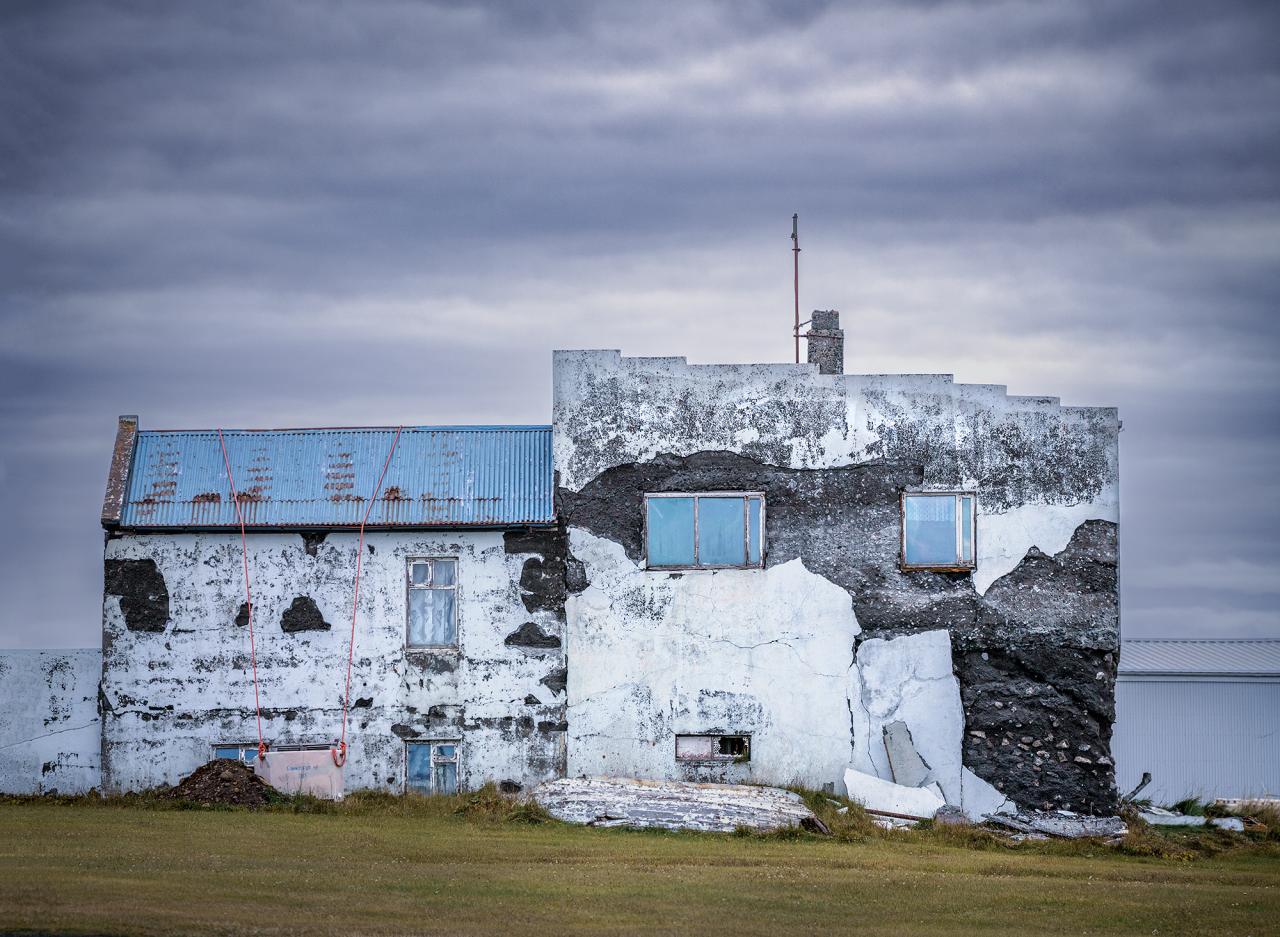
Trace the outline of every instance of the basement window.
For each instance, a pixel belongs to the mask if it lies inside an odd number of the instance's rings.
[[[254,765],[258,757],[258,743],[229,743],[214,745],[214,758],[236,760],[250,766]],[[320,751],[332,749],[332,744],[280,744],[271,746],[270,750],[278,752],[287,751]]]
[[[975,568],[975,525],[976,495],[970,492],[931,492],[927,493],[902,493],[901,561],[903,569],[927,569],[949,571],[966,571]]]
[[[750,761],[750,736],[746,735],[677,735],[675,749],[676,760],[686,762],[735,763]]]
[[[258,754],[258,746],[255,742],[251,744],[230,744],[214,746],[214,759],[227,759],[239,761],[247,765],[252,765],[256,762]]]
[[[715,492],[706,494],[661,493],[646,494],[644,522],[647,566],[652,569],[756,568],[763,566],[764,496],[757,492]]]
[[[407,643],[409,647],[422,647],[455,646],[457,642],[457,560],[450,558],[409,559],[407,566],[408,613]]]
[[[406,742],[406,788],[425,795],[454,794],[458,791],[459,742],[455,740],[439,741]]]

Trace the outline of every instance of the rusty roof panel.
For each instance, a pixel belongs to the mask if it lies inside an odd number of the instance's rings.
[[[427,426],[404,428],[367,522],[372,527],[516,526],[554,523],[551,426]],[[223,430],[233,476],[246,526],[258,528],[348,527],[360,524],[395,437],[395,428],[351,428],[345,429]],[[217,431],[138,431],[120,527],[141,529],[234,528],[239,524]]]

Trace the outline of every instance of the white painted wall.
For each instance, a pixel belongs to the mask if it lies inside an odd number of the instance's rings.
[[[848,595],[841,588],[806,570],[799,559],[765,570],[696,571],[677,575],[642,570],[617,544],[583,530],[570,529],[572,553],[586,565],[590,588],[569,600],[568,774],[785,784],[798,781],[815,786],[838,780],[850,757],[850,713],[846,692],[858,626]],[[674,761],[675,735],[715,732],[752,735],[750,762],[729,765],[695,765]]]
[[[460,778],[465,787],[505,779],[528,785],[558,775],[563,761],[563,733],[544,727],[561,721],[563,694],[555,695],[539,681],[564,664],[561,648],[536,651],[503,645],[503,639],[525,621],[537,621],[544,631],[559,634],[561,626],[550,613],[529,613],[521,603],[518,582],[525,555],[507,555],[501,532],[373,532],[366,535],[351,698],[372,700],[370,707],[351,709],[346,788],[402,789],[405,762],[403,736],[462,739]],[[233,623],[244,597],[239,534],[126,535],[107,542],[107,559],[154,559],[170,593],[171,620],[163,634],[128,631],[116,596],[104,600],[105,699],[104,782],[113,791],[173,783],[209,759],[215,743],[257,742],[247,629]],[[338,735],[349,645],[356,534],[333,533],[309,557],[298,534],[257,534],[249,535],[258,669],[264,733],[271,744],[331,743]],[[406,559],[419,556],[458,558],[459,651],[406,651]],[[298,595],[310,595],[332,627],[330,631],[283,633],[280,615]]]
[[[100,757],[101,727],[97,707],[103,656],[96,648],[63,651],[21,650],[0,652],[0,685],[3,689],[3,700],[0,706],[0,793],[31,794],[55,792],[63,794],[79,794],[100,786]]]

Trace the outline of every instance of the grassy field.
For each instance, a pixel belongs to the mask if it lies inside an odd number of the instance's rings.
[[[27,801],[0,804],[0,932],[80,933],[549,934],[611,933],[726,934],[834,933],[883,934],[1280,934],[1280,851],[1273,845],[1246,846],[1194,861],[1129,855],[1091,845],[1006,846],[941,832],[834,838],[701,835],[584,829],[552,823],[514,822],[500,811],[458,815],[450,802],[367,805],[317,813],[186,810]]]

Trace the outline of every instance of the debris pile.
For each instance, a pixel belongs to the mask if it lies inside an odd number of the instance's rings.
[[[729,833],[743,827],[762,832],[797,825],[820,832],[820,824],[798,794],[775,788],[740,785],[596,777],[552,780],[537,786],[532,797],[557,819],[591,826],[678,829]]]
[[[265,805],[269,801],[271,788],[246,765],[238,761],[230,759],[215,759],[202,766],[160,796],[166,799],[186,801],[207,806],[222,805],[255,807]]]

